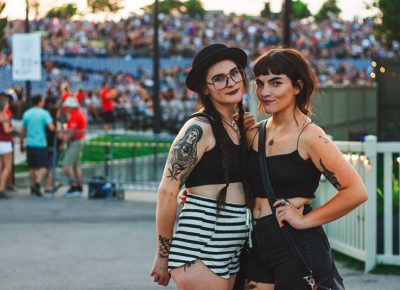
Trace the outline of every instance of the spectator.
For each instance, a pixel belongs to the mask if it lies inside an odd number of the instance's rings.
[[[62,139],[61,131],[60,114],[60,110],[55,105],[51,105],[48,109],[53,120],[53,124],[55,128],[55,131],[47,130],[46,134],[47,142],[47,166],[48,172],[46,180],[45,189],[45,193],[51,193],[52,188],[53,184],[53,167],[57,165],[61,152],[63,144]],[[54,190],[56,191],[61,185],[60,183],[54,183]]]
[[[104,121],[103,128],[106,133],[107,133],[111,126],[113,126],[114,122],[114,105],[113,100],[116,94],[114,90],[109,90],[109,86],[107,82],[103,82],[102,85],[102,89],[100,92],[100,97],[102,108]]]
[[[48,111],[43,109],[45,102],[44,98],[40,95],[36,95],[31,98],[31,100],[33,107],[28,110],[23,114],[21,132],[20,134],[21,138],[21,153],[25,150],[24,138],[26,137],[27,160],[30,173],[31,194],[38,196],[43,196],[40,189],[42,180],[46,174],[47,160],[47,151],[46,128],[52,131],[54,131],[53,121]]]
[[[2,94],[0,97],[0,199],[8,197],[5,192],[5,188],[7,180],[11,172],[12,165],[13,159],[12,150],[12,134],[11,119],[7,113],[8,109],[8,98]]]
[[[83,149],[85,132],[87,125],[86,117],[85,116],[80,109],[79,103],[75,97],[68,97],[62,106],[65,108],[68,120],[67,125],[67,131],[64,137],[64,140],[68,146],[65,153],[63,166],[65,174],[70,178],[70,187],[64,195],[65,197],[82,196],[83,191],[82,184],[82,173],[80,165],[80,159]]]

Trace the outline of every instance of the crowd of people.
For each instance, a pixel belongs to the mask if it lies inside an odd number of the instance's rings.
[[[348,21],[332,18],[318,22],[305,20],[292,22],[292,47],[302,52],[310,61],[317,72],[321,84],[367,84],[371,81],[369,67],[357,65],[350,60],[370,60],[376,57],[395,57],[400,55],[400,44],[395,41],[388,43],[385,39],[377,38],[374,33],[374,19],[368,18]],[[160,51],[163,58],[190,58],[202,47],[210,43],[219,42],[242,48],[249,54],[249,65],[265,51],[280,44],[282,32],[281,20],[255,17],[248,18],[229,16],[216,12],[211,12],[202,19],[198,19],[179,14],[161,15],[160,36]],[[39,19],[31,23],[32,31],[40,31],[42,35],[42,48],[44,59],[49,56],[78,56],[91,57],[95,56],[112,57],[118,56],[141,57],[150,57],[152,53],[152,20],[149,14],[131,16],[118,22],[107,22],[74,21],[51,18]],[[8,66],[12,63],[11,46],[11,34],[24,31],[24,21],[16,20],[8,23],[3,42],[3,49],[0,55],[0,67]],[[82,77],[83,81],[99,77],[94,73],[81,72],[78,68],[69,79]],[[343,60],[341,63],[333,65],[329,59]],[[184,76],[180,76],[180,82],[176,82],[173,86],[179,86]],[[163,73],[167,73],[172,68],[163,68]],[[114,78],[119,76],[115,73]]]
[[[256,17],[250,18],[228,16],[221,13],[210,12],[202,20],[179,14],[161,15],[160,34],[160,44],[161,54],[166,57],[191,57],[202,47],[210,43],[217,42],[225,43],[243,48],[251,57],[262,54],[268,48],[278,45],[281,41],[282,20]],[[64,20],[56,18],[47,18],[39,19],[31,23],[32,30],[43,32],[43,52],[47,55],[82,55],[91,56],[95,55],[112,56],[150,56],[152,44],[152,17],[148,14],[131,16],[118,22],[109,21],[105,22],[77,21]],[[387,43],[374,35],[374,20],[369,18],[347,21],[331,18],[317,22],[304,20],[292,22],[292,46],[302,52],[309,58],[371,58],[377,56],[393,57],[399,55],[400,47],[398,42]],[[10,49],[10,37],[14,32],[24,32],[24,21],[10,21],[3,44]],[[5,55],[9,54],[7,48]]]

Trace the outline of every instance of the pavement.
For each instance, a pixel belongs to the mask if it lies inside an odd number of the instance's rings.
[[[26,189],[20,189],[7,200],[0,200],[0,290],[131,290],[177,289],[173,281],[166,287],[159,286],[153,282],[149,274],[155,252],[155,206],[156,194],[151,192],[126,192],[126,201],[110,200],[88,200],[85,196],[81,198],[61,198],[61,191],[53,198],[48,195],[41,198],[30,196]],[[345,280],[346,290],[361,290],[400,289],[400,276],[367,274],[345,267],[339,263],[338,268]]]

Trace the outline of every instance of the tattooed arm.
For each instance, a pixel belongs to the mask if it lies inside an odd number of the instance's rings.
[[[364,185],[359,175],[350,163],[345,159],[340,151],[335,144],[328,139],[324,131],[316,125],[311,125],[306,128],[301,136],[301,141],[299,147],[299,152],[311,159],[314,164],[334,187],[337,191],[333,197],[323,205],[306,215],[299,215],[289,207],[280,207],[281,221],[285,220],[290,223],[293,227],[300,229],[316,227],[340,218],[367,200],[368,196]]]
[[[202,118],[190,119],[182,128],[172,144],[164,170],[163,175],[158,191],[158,196],[156,214],[156,221],[157,243],[156,255],[151,273],[151,275],[158,284],[166,286],[168,284],[170,277],[168,273],[168,256],[172,240],[173,228],[176,216],[177,198],[179,188],[183,185],[197,163],[201,158],[206,150],[215,143],[212,134],[211,126]]]

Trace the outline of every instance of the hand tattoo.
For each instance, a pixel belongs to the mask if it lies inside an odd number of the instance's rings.
[[[322,161],[322,159],[320,159],[320,165],[322,166],[323,170],[322,174],[326,177],[326,178],[335,188],[339,190],[341,188],[341,184],[338,181],[335,175],[332,171],[329,171],[325,166]]]
[[[188,176],[196,164],[198,160],[197,153],[197,144],[202,136],[203,132],[201,127],[197,125],[192,125],[186,130],[185,135],[174,143],[170,152],[169,159],[170,166],[168,169],[169,174],[167,177],[171,180],[178,180],[180,174],[180,183],[183,184],[186,180]]]
[[[159,240],[160,244],[159,249],[159,257],[162,258],[168,258],[169,254],[169,252],[171,245],[171,240],[170,238],[162,237],[160,234],[159,236]]]

